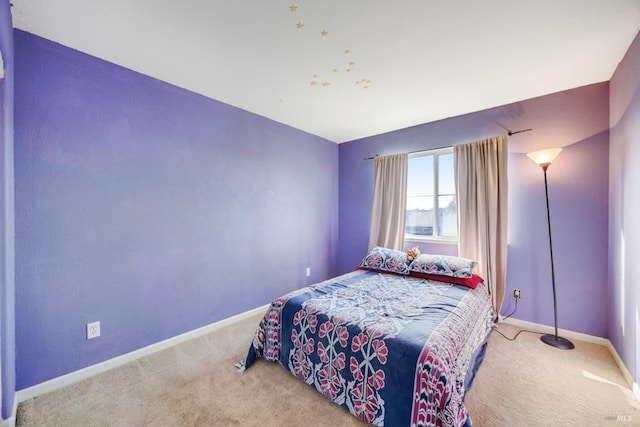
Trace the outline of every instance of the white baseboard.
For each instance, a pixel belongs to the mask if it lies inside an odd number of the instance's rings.
[[[44,382],[16,392],[12,417],[6,420],[0,421],[0,427],[14,427],[15,423],[18,403],[25,401],[38,396],[67,386],[141,358],[204,335],[234,323],[264,312],[269,308],[268,304],[168,339],[117,357]],[[557,329],[562,336],[602,345],[608,348],[626,380],[640,402],[640,387],[635,381],[609,339],[563,329]],[[554,333],[554,327],[517,319],[510,318],[502,321],[515,326],[544,333]]]
[[[637,400],[640,401],[640,386],[638,385],[609,339],[594,336],[564,329],[558,328],[558,334],[564,337],[576,339],[600,345],[607,347],[619,368],[623,376],[632,390]],[[526,321],[522,320],[509,318],[501,321],[525,329],[546,333],[555,333],[554,327]]]
[[[105,361],[70,373],[21,390],[17,391],[15,401],[17,410],[17,403],[22,402],[38,396],[67,386],[138,359],[166,349],[209,333],[234,323],[264,312],[268,309],[269,304],[239,314],[188,332],[159,342],[123,355]],[[6,427],[3,423],[0,427]],[[13,417],[15,421],[15,411]]]
[[[17,398],[14,398],[14,399],[11,416],[10,418],[0,421],[0,427],[15,427],[16,423],[17,415],[17,411],[18,403]]]
[[[501,322],[522,328],[544,333],[548,333],[555,334],[555,327],[544,325],[537,323],[511,318],[503,320]],[[558,329],[558,334],[564,337],[571,338],[605,346],[610,343],[608,339],[604,338],[559,328]]]
[[[607,340],[607,346],[609,350],[620,369],[625,379],[631,388],[636,398],[636,399],[640,401],[640,388],[627,368],[622,359],[619,355],[615,348],[609,340]]]

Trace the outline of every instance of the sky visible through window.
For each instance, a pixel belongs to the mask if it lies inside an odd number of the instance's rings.
[[[420,209],[428,210],[433,209],[433,191],[434,185],[433,181],[434,177],[433,155],[427,155],[425,156],[413,157],[409,159],[408,175],[407,204],[407,210]],[[444,153],[439,155],[439,189],[438,193],[441,195],[451,195],[455,194],[454,168],[453,153]]]

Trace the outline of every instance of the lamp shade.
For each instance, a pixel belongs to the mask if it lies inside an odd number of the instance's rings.
[[[562,148],[553,148],[549,149],[540,150],[528,153],[527,156],[539,165],[542,166],[551,164],[556,157],[562,150]]]

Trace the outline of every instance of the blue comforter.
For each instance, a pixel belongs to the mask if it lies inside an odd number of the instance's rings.
[[[460,426],[472,425],[463,404],[465,393],[483,356],[487,338],[491,330],[492,308],[486,285],[480,284],[476,289],[418,278],[359,270],[290,293],[272,302],[255,335],[247,357],[241,364],[241,370],[248,368],[257,357],[279,362],[301,380],[314,387],[332,401],[343,406],[360,419],[375,425],[398,426]]]

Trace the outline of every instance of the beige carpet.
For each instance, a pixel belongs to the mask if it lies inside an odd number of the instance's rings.
[[[54,392],[21,403],[18,408],[17,426],[274,426],[352,426],[363,425],[342,408],[330,402],[310,387],[296,379],[278,364],[259,361],[240,376],[233,365],[245,355],[260,315],[166,350],[162,351]],[[466,399],[466,405],[477,427],[522,426],[640,426],[640,405],[626,384],[609,351],[605,347],[574,340],[576,350],[564,351],[549,347],[539,341],[539,335],[524,333],[511,343],[495,332],[491,336],[486,358]],[[502,324],[498,330],[513,337],[518,329]]]

